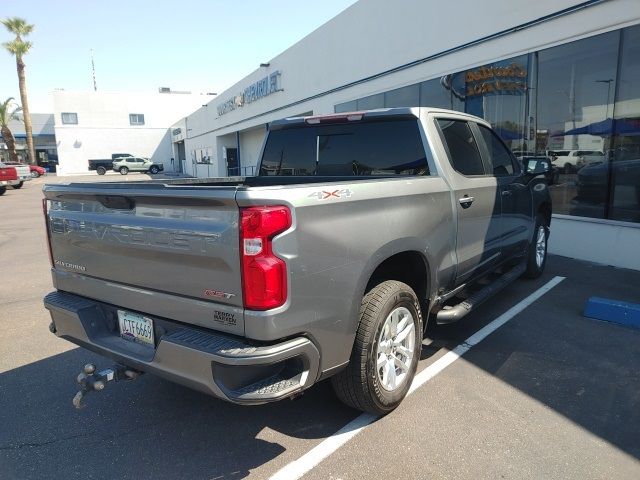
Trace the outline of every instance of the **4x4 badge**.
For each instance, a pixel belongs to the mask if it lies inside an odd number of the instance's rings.
[[[307,196],[310,198],[315,198],[320,201],[333,198],[347,198],[351,197],[352,193],[351,189],[345,188],[347,189],[339,189],[331,191],[319,191],[313,192]]]

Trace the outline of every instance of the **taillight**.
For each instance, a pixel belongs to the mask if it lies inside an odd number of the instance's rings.
[[[287,296],[287,274],[286,263],[272,252],[272,241],[273,237],[289,228],[291,224],[291,215],[289,209],[285,206],[261,206],[241,208],[240,245],[244,305],[246,309],[265,310],[278,307],[285,303]]]
[[[42,206],[45,224],[45,228],[47,236],[47,244],[50,263],[52,268],[54,266],[51,242],[51,233],[49,228],[48,213],[48,201],[46,198],[42,200]]]

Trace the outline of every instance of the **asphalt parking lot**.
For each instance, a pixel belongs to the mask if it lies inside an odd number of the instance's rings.
[[[427,369],[470,336],[559,275],[566,278],[415,391],[395,412],[374,422],[306,473],[306,479],[415,478],[511,478],[640,479],[640,331],[582,317],[581,312],[588,297],[594,295],[640,303],[640,272],[595,265],[559,257],[550,257],[544,277],[534,281],[519,280],[459,324],[430,329],[424,343],[420,371]],[[44,181],[65,181],[54,176],[30,181],[22,190],[9,190],[0,200],[0,261],[3,268],[0,313],[0,479],[134,478],[139,479],[219,479],[268,478],[303,456],[360,415],[335,399],[327,382],[317,385],[296,400],[255,407],[237,407],[148,375],[134,383],[110,385],[104,392],[87,398],[87,408],[77,411],[71,405],[77,375],[87,361],[106,367],[109,362],[55,337],[48,331],[49,317],[42,305],[42,297],[52,290],[40,202]],[[73,180],[130,181],[149,177],[147,175],[77,177]]]

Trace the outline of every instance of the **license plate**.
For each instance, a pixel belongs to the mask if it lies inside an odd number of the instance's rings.
[[[118,310],[118,316],[120,332],[121,337],[127,340],[145,345],[154,346],[154,338],[153,321],[150,319],[141,315],[126,311]]]

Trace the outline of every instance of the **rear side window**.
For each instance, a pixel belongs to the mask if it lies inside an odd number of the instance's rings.
[[[451,164],[455,170],[464,175],[468,176],[485,174],[483,163],[476,143],[468,124],[464,121],[444,119],[438,119],[437,121],[449,152]]]
[[[504,176],[513,175],[514,171],[511,154],[507,148],[493,131],[481,125],[478,125],[483,139],[489,155],[490,168],[494,176]]]
[[[297,127],[270,132],[264,152],[259,175],[308,175],[331,176],[406,175],[424,175],[429,173],[425,152],[417,121],[413,120],[396,120],[380,122],[365,122]]]

